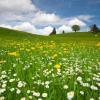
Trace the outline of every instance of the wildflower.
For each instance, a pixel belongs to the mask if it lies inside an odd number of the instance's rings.
[[[0,64],[2,64],[6,63],[5,59],[4,61],[2,60],[1,59]]]
[[[96,46],[100,46],[100,42],[99,41],[96,45]]]
[[[100,83],[97,82],[96,84],[100,87]]]
[[[68,100],[71,100],[74,96],[74,91],[71,91],[67,93],[67,96]]]
[[[46,81],[45,83],[46,85],[50,84],[50,81]]]
[[[99,89],[95,86],[93,85],[92,84],[90,88],[93,90],[97,90]]]
[[[49,88],[49,85],[45,85],[46,88]]]
[[[79,94],[84,95],[84,92],[82,91],[79,92],[81,93]]]
[[[39,97],[40,95],[40,93],[38,92],[33,92],[33,94],[34,96]]]
[[[6,84],[2,84],[2,88],[5,88],[6,86]]]
[[[20,88],[25,86],[26,83],[22,81],[19,81],[17,86]]]
[[[38,98],[38,100],[42,100],[42,98]]]
[[[22,97],[21,100],[26,100],[26,98],[24,97]]]
[[[56,54],[55,53],[52,57],[53,60],[55,58],[59,55]]]
[[[20,87],[24,86],[22,85],[24,84],[20,81],[19,81],[17,86]]]
[[[44,96],[44,98],[48,96],[48,94],[47,93],[43,93],[42,96],[43,98]]]
[[[29,90],[27,90],[28,95],[31,91]]]
[[[16,89],[13,88],[11,88],[10,91],[12,92]]]
[[[90,98],[90,100],[96,100],[94,98]]]
[[[81,85],[84,87],[90,87],[90,84],[88,83],[82,83],[81,81]]]
[[[61,65],[60,64],[56,64],[54,67],[57,69],[60,69],[61,67]]]
[[[32,96],[29,96],[29,99],[32,99]]]
[[[16,73],[12,75],[15,77],[18,75]]]
[[[64,87],[64,89],[68,89],[68,85],[64,85],[63,89]]]
[[[21,93],[21,90],[17,89],[16,93],[19,94]]]
[[[16,80],[14,79],[10,79],[9,82],[14,82]]]
[[[82,81],[82,77],[78,76],[80,77],[77,77],[77,81]]]
[[[16,52],[9,52],[8,55],[12,56],[16,56],[14,57],[18,56],[18,53]]]
[[[0,94],[4,93],[6,90],[7,89],[0,89]]]
[[[0,100],[5,100],[5,97],[3,95],[1,98],[0,96]]]

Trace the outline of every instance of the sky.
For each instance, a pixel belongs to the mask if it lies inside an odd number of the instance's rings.
[[[78,24],[81,28],[81,31],[88,31],[90,26],[93,24],[97,24],[98,27],[100,27],[100,0],[0,0],[0,27],[4,27],[24,31],[30,32],[34,34],[47,35],[52,32],[53,28],[55,27],[57,31],[57,33],[61,33],[64,29],[65,32],[70,32],[72,31],[71,27],[76,24],[77,26]]]

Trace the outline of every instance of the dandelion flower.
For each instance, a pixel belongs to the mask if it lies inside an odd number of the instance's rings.
[[[18,53],[16,52],[9,52],[8,55],[12,56],[16,56],[14,57],[18,56]]]
[[[6,61],[2,61],[4,60],[0,61],[0,64],[2,64],[6,63]]]
[[[56,64],[54,67],[54,68],[59,69],[61,68],[61,65],[60,64]]]

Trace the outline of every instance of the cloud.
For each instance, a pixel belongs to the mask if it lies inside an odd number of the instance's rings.
[[[57,14],[51,13],[47,13],[40,11],[39,12],[38,11],[32,20],[32,23],[37,24],[38,24],[38,23],[43,25],[44,23],[47,24],[53,23],[51,24],[55,23],[60,20],[59,16],[55,15]]]
[[[60,33],[64,30],[64,31],[68,32],[71,31],[71,26],[76,24],[80,26],[80,27],[84,27],[88,24],[85,23],[87,22],[93,17],[89,15],[84,15],[68,17],[62,17],[52,12],[53,13],[49,13],[44,11],[39,10],[39,8],[38,8],[33,4],[31,0],[0,0],[0,19],[3,19],[0,22],[0,23],[2,27],[11,28],[15,29],[29,32],[37,34],[44,34],[42,35],[46,34],[46,35],[52,32],[54,26],[55,27],[57,28],[57,32]],[[36,28],[36,26],[42,26],[42,28]],[[11,24],[11,23],[14,23],[12,27]]]
[[[35,26],[34,26],[28,22],[25,22],[19,25],[17,25],[11,28],[15,29],[28,32],[33,32],[31,33],[36,32],[36,30]]]
[[[73,25],[78,25],[82,27],[82,26],[86,26],[86,24],[82,21],[77,18],[72,18],[72,19],[68,21],[68,25],[72,26]]]
[[[0,13],[6,13],[10,12],[11,14],[11,12],[16,13],[20,13],[24,12],[35,11],[36,9],[35,5],[33,5],[31,0],[0,0]]]
[[[32,23],[36,25],[44,26],[53,25],[51,26],[62,25],[66,25],[71,26],[76,24],[83,27],[87,25],[86,24],[84,21],[87,21],[91,19],[92,17],[88,15],[89,16],[82,15],[78,16],[74,17],[76,16],[72,17],[64,17],[66,18],[60,17],[60,16],[53,13],[48,13],[40,11],[39,12],[38,11],[32,19]]]
[[[89,20],[95,16],[87,15],[81,15],[77,17],[79,18],[79,19],[83,21],[91,21]]]
[[[63,32],[61,31],[70,32],[72,31],[71,27],[66,25],[61,25],[63,26],[60,26],[57,30],[58,33],[62,33]]]
[[[6,23],[10,21],[14,21],[19,20],[17,21],[22,21],[29,20],[27,19],[32,16],[27,16],[31,14],[30,13],[34,15],[34,14],[38,9],[32,2],[31,0],[0,0],[0,19],[4,19],[0,21],[3,23]]]

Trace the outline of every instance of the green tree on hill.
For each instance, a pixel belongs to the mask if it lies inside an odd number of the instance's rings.
[[[74,30],[75,32],[80,30],[80,26],[78,25],[73,25],[72,28],[73,32]]]
[[[53,31],[49,34],[52,35],[56,35],[56,28],[53,28]]]
[[[95,34],[99,32],[100,32],[100,29],[96,26],[98,25],[94,24],[90,27],[90,31],[94,33]]]
[[[65,34],[65,31],[63,29],[62,33]]]

